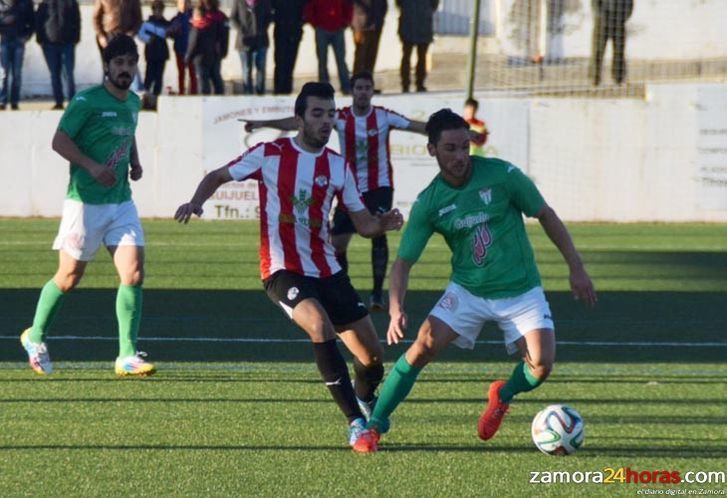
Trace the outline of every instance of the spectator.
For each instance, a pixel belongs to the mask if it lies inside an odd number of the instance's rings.
[[[93,16],[93,20],[97,43],[103,64],[103,51],[112,37],[119,34],[125,34],[133,38],[138,32],[143,22],[140,0],[95,0]],[[140,91],[143,87],[138,70],[133,85],[135,91]]]
[[[170,22],[163,17],[164,5],[163,0],[152,0],[151,5],[152,14],[147,21],[142,24],[138,37],[146,44],[145,51],[146,71],[144,81],[144,88],[148,95],[153,95],[148,101],[148,108],[156,108],[156,98],[160,94],[163,87],[163,75],[166,63],[169,58],[169,51],[166,38]]]
[[[416,92],[427,92],[425,85],[426,73],[426,59],[428,48],[433,39],[433,14],[438,9],[439,0],[395,0],[400,10],[398,33],[402,44],[403,54],[400,69],[402,92],[409,93],[411,77],[411,55],[415,46],[417,53],[417,62],[415,74]]]
[[[308,0],[272,0],[274,28],[273,36],[275,45],[274,50],[274,94],[288,94],[292,93],[293,72],[295,67],[299,45],[302,37],[303,15],[303,10]]]
[[[312,25],[315,29],[317,55],[318,59],[318,74],[320,82],[329,82],[329,77],[327,65],[329,44],[333,49],[340,82],[340,89],[345,94],[350,94],[350,87],[349,72],[345,60],[345,41],[344,34],[346,27],[350,25],[352,18],[352,0],[311,0],[306,5],[304,11],[304,19]]]
[[[185,63],[185,57],[188,46],[189,35],[191,27],[192,13],[191,0],[177,0],[178,13],[172,18],[168,32],[168,35],[174,39],[173,47],[175,55],[178,77],[178,93],[183,96],[186,92],[186,87],[185,82],[187,73],[189,76],[189,94],[194,95],[198,94],[197,85],[197,80],[194,65]]]
[[[33,4],[31,0],[0,0],[0,110],[5,110],[9,100],[12,110],[17,110],[22,79],[22,72],[25,44],[33,34],[35,24]]]
[[[468,98],[465,102],[463,116],[465,122],[469,125],[470,135],[470,155],[473,156],[485,157],[485,153],[484,146],[487,140],[489,132],[485,122],[476,117],[479,106],[479,102],[473,98]]]
[[[590,71],[594,86],[598,86],[601,81],[601,72],[604,52],[609,39],[611,39],[613,45],[612,78],[619,85],[623,82],[626,73],[625,54],[625,43],[626,33],[625,24],[632,14],[633,8],[633,0],[592,0],[594,16],[594,23],[592,41],[592,55]]]
[[[363,72],[373,73],[378,51],[379,43],[388,6],[387,0],[354,0],[353,9],[352,27],[355,46],[353,73],[357,74]]]
[[[63,109],[64,95],[63,97],[62,75],[66,81],[68,102],[72,99],[75,94],[74,66],[75,62],[75,46],[80,40],[80,9],[77,0],[42,0],[38,7],[36,14],[36,38],[42,49],[44,57],[50,73],[52,89],[55,103],[53,109],[58,110]]]
[[[224,85],[221,75],[221,60],[226,57],[229,38],[229,21],[227,17],[219,8],[219,0],[202,0],[194,10],[188,48],[185,58],[186,63],[193,61],[201,89],[202,94],[209,95],[213,88],[215,94],[220,95],[224,94]]]
[[[231,13],[231,22],[238,29],[235,46],[239,53],[241,62],[243,83],[243,93],[248,94],[256,93],[260,95],[265,93],[266,56],[269,43],[267,31],[272,19],[272,9],[270,0],[234,0]],[[253,63],[256,71],[255,84],[253,88]]]

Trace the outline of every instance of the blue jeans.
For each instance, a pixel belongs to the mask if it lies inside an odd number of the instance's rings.
[[[22,72],[25,43],[17,38],[13,38],[0,41],[0,104],[7,105],[8,101],[14,106],[18,104],[21,84],[22,80]],[[10,79],[10,90],[8,94],[8,85]]]
[[[64,101],[62,83],[62,76],[66,82],[68,100],[70,101],[75,94],[74,68],[75,62],[75,48],[73,44],[61,44],[47,43],[42,45],[43,54],[48,67],[50,74],[53,94],[56,105],[62,105]]]
[[[266,54],[267,52],[267,47],[262,47],[255,49],[244,47],[239,51],[242,69],[243,85],[243,92],[246,94],[252,94],[254,92],[260,95],[265,93]],[[253,64],[256,70],[254,89],[252,80]]]
[[[345,60],[345,48],[344,29],[333,32],[327,31],[317,27],[315,31],[316,39],[316,45],[318,61],[319,82],[329,82],[329,76],[327,66],[328,56],[328,47],[330,44],[333,49],[335,59],[339,76],[341,92],[350,93],[350,85],[349,72]]]

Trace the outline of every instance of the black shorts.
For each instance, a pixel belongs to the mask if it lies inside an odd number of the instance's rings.
[[[346,272],[341,271],[329,277],[319,279],[305,276],[285,270],[279,270],[263,281],[265,290],[269,298],[292,318],[292,311],[298,303],[307,298],[313,298],[319,301],[334,325],[339,326],[350,324],[368,315],[368,310],[353,287]]]
[[[393,189],[390,187],[383,187],[366,192],[362,194],[365,206],[373,214],[382,213],[391,210],[393,202]],[[339,235],[352,233],[356,232],[354,225],[346,209],[339,204],[336,208],[333,219],[333,225],[331,231],[331,235]]]

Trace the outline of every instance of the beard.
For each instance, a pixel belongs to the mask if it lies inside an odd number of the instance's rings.
[[[114,77],[111,76],[111,74],[107,74],[107,77],[110,83],[118,89],[121,90],[128,90],[133,82],[133,78],[130,74],[126,73],[122,73]],[[120,81],[121,78],[126,78],[126,81]]]

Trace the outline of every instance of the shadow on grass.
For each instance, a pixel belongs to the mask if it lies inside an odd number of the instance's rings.
[[[56,444],[58,445],[7,445],[0,447],[0,453],[5,452],[36,450],[65,451],[71,450],[84,451],[116,451],[120,452],[133,451],[215,451],[238,452],[279,452],[283,451],[302,452],[351,452],[350,448],[338,445],[183,445],[92,445]],[[605,456],[636,457],[675,457],[724,458],[727,454],[727,448],[703,448],[689,447],[667,448],[650,448],[631,446],[609,447],[589,446],[580,450],[576,456],[583,458],[601,458]],[[532,445],[507,446],[486,444],[470,445],[395,444],[389,446],[383,443],[378,453],[410,453],[414,452],[471,453],[486,455],[494,453],[502,453],[510,455],[514,453],[538,453]]]
[[[554,292],[547,294],[555,317],[558,339],[580,343],[584,341],[613,342],[610,346],[560,344],[557,361],[598,362],[722,362],[727,349],[723,346],[655,346],[648,343],[710,343],[727,344],[723,335],[724,325],[727,321],[726,293],[668,292],[605,292],[600,294],[598,305],[592,310],[573,302],[569,292]],[[304,333],[297,328],[268,299],[262,291],[178,290],[145,290],[140,347],[152,353],[152,361],[254,361],[259,362],[312,361],[313,355]],[[116,355],[115,289],[89,289],[74,291],[65,302],[48,339],[53,361],[112,361]],[[25,289],[0,289],[3,311],[0,317],[0,361],[24,361],[24,355],[15,336],[28,326],[33,316],[38,291]],[[500,344],[479,344],[474,352],[450,348],[439,358],[448,361],[500,361],[508,359]],[[413,338],[417,327],[440,296],[440,292],[411,291],[407,296],[408,310],[412,327],[408,337]],[[502,335],[494,325],[488,324],[480,336],[480,340],[500,342]],[[389,317],[384,312],[371,315],[381,338],[385,335]],[[405,350],[406,346],[386,347],[386,361],[393,361]],[[87,336],[95,339],[63,340],[62,336]],[[647,343],[642,345],[616,344],[635,342]],[[271,339],[283,342],[265,342]]]

